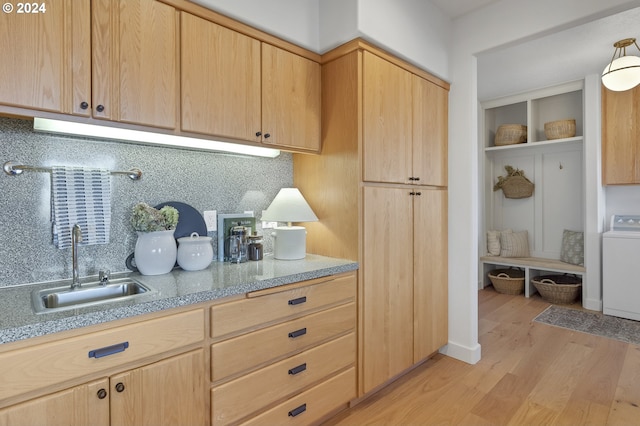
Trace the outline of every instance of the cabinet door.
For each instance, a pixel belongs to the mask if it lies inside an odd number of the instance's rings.
[[[261,119],[260,74],[260,42],[247,36],[187,13],[181,12],[181,128],[185,131],[260,142]]]
[[[88,115],[90,110],[81,108],[82,102],[89,102],[90,90],[90,0],[50,0],[46,2],[30,3],[13,3],[13,12],[0,14],[0,88],[0,103],[7,105],[49,111]],[[33,13],[18,13],[29,11]]]
[[[154,0],[140,0],[136,1],[120,0],[92,0],[92,55],[93,68],[92,81],[93,117],[171,129],[175,129],[178,79],[177,54],[177,20],[175,8]]]
[[[421,194],[414,197],[414,247],[413,266],[414,270],[413,293],[414,325],[414,363],[421,361],[447,343],[448,339],[448,242],[447,209],[447,191],[440,189],[422,189],[415,191]]]
[[[110,377],[111,399],[111,423],[117,425],[201,425],[206,423],[207,415],[205,401],[206,393],[204,363],[204,353],[201,349],[180,355],[115,376]]]
[[[368,52],[364,52],[363,85],[363,180],[375,182],[404,183],[412,183],[412,147],[412,75],[405,70]]]
[[[603,184],[636,184],[640,182],[640,85],[631,90],[620,92],[611,91],[603,87],[602,92],[602,130]]]
[[[363,267],[364,293],[361,307],[364,311],[362,317],[363,354],[362,371],[364,393],[369,391],[411,366],[413,362],[413,238],[412,199],[409,189],[375,187],[364,187],[364,228]]]
[[[0,426],[28,426],[39,425],[46,426],[50,425],[87,426],[85,425],[104,426],[109,426],[109,412],[108,379],[104,379],[82,385],[22,403],[0,410]]]
[[[418,179],[417,183],[424,185],[447,186],[448,114],[448,91],[437,85],[417,76],[413,75],[413,159],[412,168],[414,178]]]
[[[262,43],[262,136],[265,143],[288,148],[294,148],[316,152],[320,152],[321,114],[321,66],[317,63],[279,48]]]

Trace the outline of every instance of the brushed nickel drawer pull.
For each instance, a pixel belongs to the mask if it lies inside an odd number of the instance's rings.
[[[288,374],[293,375],[299,374],[300,373],[306,370],[308,364],[304,363],[303,364],[288,370]]]
[[[111,355],[125,351],[129,346],[129,342],[124,342],[118,344],[94,350],[89,351],[88,356],[91,358],[99,358]]]
[[[288,303],[290,305],[296,305],[304,303],[307,301],[307,297],[305,296],[298,298],[289,300]]]
[[[296,338],[305,335],[307,332],[306,326],[305,328],[300,329],[289,333],[288,336],[290,338]]]
[[[302,413],[306,411],[306,403],[288,412],[288,416],[293,417],[295,417]]]

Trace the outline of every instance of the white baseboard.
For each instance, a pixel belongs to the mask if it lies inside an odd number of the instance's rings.
[[[481,345],[477,344],[473,347],[469,347],[453,342],[449,341],[448,344],[441,348],[439,352],[443,354],[467,363],[473,365],[480,361],[481,357]]]
[[[601,299],[586,299],[584,302],[583,306],[585,309],[602,312],[603,310],[603,303]]]

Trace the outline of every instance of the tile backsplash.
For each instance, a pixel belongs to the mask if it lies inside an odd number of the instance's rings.
[[[219,213],[240,213],[253,210],[258,218],[281,188],[291,186],[293,181],[292,155],[284,152],[275,159],[240,156],[142,145],[120,142],[56,136],[34,132],[32,121],[0,117],[0,162],[13,161],[20,164],[50,167],[55,165],[99,167],[114,170],[127,170],[135,167],[142,170],[143,176],[139,182],[122,175],[114,175],[111,180],[112,204],[111,243],[103,245],[85,246],[79,248],[79,268],[81,276],[96,275],[99,269],[110,269],[112,273],[126,271],[125,258],[133,252],[136,236],[129,222],[131,208],[140,201],[154,205],[168,201],[180,201],[191,205],[201,213],[205,210],[215,210]],[[0,173],[0,257],[2,264],[0,271],[0,287],[71,278],[71,249],[56,249],[52,243],[50,174],[41,172],[25,172],[17,177]],[[270,237],[264,237],[265,252],[271,251],[272,242]],[[211,231],[209,235],[217,242],[217,233]]]

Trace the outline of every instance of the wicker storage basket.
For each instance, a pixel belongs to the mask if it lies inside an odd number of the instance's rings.
[[[497,129],[494,141],[494,145],[497,146],[509,145],[523,143],[527,141],[527,126],[518,124],[506,124],[504,125],[500,125]]]
[[[550,122],[545,123],[544,128],[545,135],[548,140],[567,138],[574,137],[576,134],[576,119],[570,119],[568,120],[562,120]]]
[[[502,186],[502,189],[505,197],[513,199],[526,198],[531,197],[534,191],[534,184],[525,177],[516,175],[517,176],[511,176],[506,179]]]
[[[570,304],[575,302],[580,293],[582,284],[581,278],[573,275],[568,275],[546,275],[537,277],[532,279],[532,282],[544,300],[545,300],[551,303],[562,304]]]
[[[524,293],[524,271],[517,269],[497,269],[489,272],[488,275],[491,282],[495,290],[500,293],[512,295],[518,295]]]

